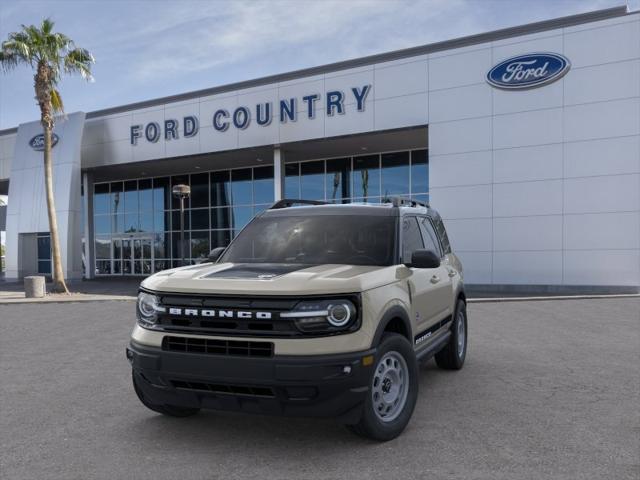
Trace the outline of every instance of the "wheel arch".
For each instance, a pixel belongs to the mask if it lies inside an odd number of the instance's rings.
[[[372,343],[372,347],[378,346],[385,332],[390,332],[397,333],[405,337],[413,345],[412,331],[410,319],[409,315],[403,307],[396,305],[391,307],[385,312],[376,329]]]

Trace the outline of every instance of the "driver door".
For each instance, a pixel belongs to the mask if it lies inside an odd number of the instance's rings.
[[[445,265],[441,265],[436,268],[419,268],[409,267],[412,273],[407,280],[411,295],[411,311],[413,328],[415,333],[420,333],[450,314],[451,284]],[[402,219],[402,263],[410,263],[412,254],[415,250],[425,248],[433,251],[440,257],[440,252],[429,239],[424,240],[418,221],[422,219],[413,216],[407,216]]]

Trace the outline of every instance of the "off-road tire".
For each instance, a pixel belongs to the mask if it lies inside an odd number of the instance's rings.
[[[366,399],[363,405],[363,410],[361,418],[357,424],[346,426],[349,430],[360,436],[377,441],[389,441],[401,434],[410,420],[416,403],[418,392],[418,367],[414,351],[409,341],[401,335],[389,333],[383,336],[376,354],[369,384],[370,389],[367,393]],[[376,376],[376,371],[380,366],[380,362],[390,351],[392,355],[399,354],[406,363],[401,367],[406,368],[407,378],[405,384],[408,388],[403,406],[395,419],[388,421],[383,421],[374,410],[374,380]],[[395,361],[400,364],[400,357]]]
[[[186,417],[194,415],[198,413],[200,409],[198,408],[188,408],[170,405],[155,404],[146,397],[139,385],[138,382],[143,381],[138,378],[135,372],[132,371],[132,380],[135,392],[142,404],[154,412],[173,417]]]
[[[458,370],[463,367],[467,352],[468,326],[466,308],[466,304],[463,300],[459,299],[456,305],[456,310],[453,317],[454,319],[451,328],[451,336],[449,341],[443,349],[435,355],[435,361],[439,368],[450,370]],[[460,322],[463,322],[463,329],[460,328]],[[462,342],[459,341],[462,334],[463,335]],[[462,353],[459,352],[462,348]]]

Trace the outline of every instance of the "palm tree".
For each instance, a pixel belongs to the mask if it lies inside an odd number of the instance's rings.
[[[44,19],[40,27],[23,25],[19,32],[10,33],[7,40],[0,45],[0,63],[6,72],[20,65],[26,65],[35,70],[34,81],[34,88],[41,115],[40,120],[44,130],[44,166],[47,207],[52,247],[53,273],[53,291],[68,293],[62,268],[56,212],[54,204],[51,155],[52,143],[52,132],[55,120],[54,114],[63,114],[63,103],[57,87],[63,73],[80,75],[87,80],[92,80],[91,69],[94,59],[88,50],[76,47],[74,42],[63,34],[53,32],[54,22],[49,19]]]

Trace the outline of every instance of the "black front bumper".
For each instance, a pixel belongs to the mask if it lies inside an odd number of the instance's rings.
[[[372,365],[363,366],[363,357],[375,354],[375,349],[363,352],[335,355],[293,356],[276,356],[268,358],[259,358],[165,351],[160,348],[144,346],[132,341],[127,349],[127,355],[144,396],[157,404],[291,416],[336,417],[347,423],[357,422],[361,413],[361,406],[368,391]]]

